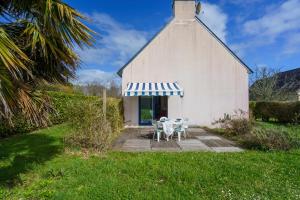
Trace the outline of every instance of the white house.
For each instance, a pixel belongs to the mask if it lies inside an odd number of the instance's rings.
[[[248,95],[248,75],[252,72],[250,68],[229,49],[201,20],[196,17],[196,11],[195,0],[174,0],[173,8],[174,12],[174,16],[172,20],[121,69],[117,72],[122,78],[122,88],[124,101],[125,123],[130,126],[147,125],[151,124],[152,119],[158,119],[162,116],[166,116],[175,119],[181,117],[189,119],[190,125],[194,125],[211,126],[212,122],[224,116],[225,113],[230,114],[240,109],[248,113],[249,100]]]

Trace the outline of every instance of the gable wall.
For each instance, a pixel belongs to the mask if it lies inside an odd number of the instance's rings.
[[[211,122],[221,117],[226,113],[232,113],[239,108],[248,112],[248,74],[246,68],[242,65],[200,24],[194,20],[180,21],[174,20],[124,69],[122,82],[123,92],[126,87],[128,82],[173,82],[177,81],[184,90],[185,94],[183,98],[177,97],[169,97],[169,117],[173,118],[180,117],[185,117],[189,118],[191,124],[205,125],[209,126]],[[124,97],[125,115],[126,121],[137,122],[137,97]]]

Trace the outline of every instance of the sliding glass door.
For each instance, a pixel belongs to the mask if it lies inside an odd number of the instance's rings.
[[[164,96],[153,97],[143,96],[141,97],[139,97],[139,124],[142,125],[151,125],[153,119],[155,120],[159,120],[161,116],[162,117],[168,117],[168,97]]]
[[[150,125],[152,124],[153,114],[153,104],[152,97],[145,97],[144,96],[139,98],[139,124],[142,125]]]

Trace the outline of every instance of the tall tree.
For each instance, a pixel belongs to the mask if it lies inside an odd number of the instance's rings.
[[[49,107],[47,96],[36,88],[42,83],[66,83],[70,77],[75,77],[75,71],[79,65],[80,59],[73,50],[78,47],[82,48],[93,45],[93,31],[86,26],[83,22],[86,18],[74,9],[60,0],[1,0],[0,3],[0,117],[9,121],[14,114],[20,112],[32,122],[41,125],[46,124],[47,122]]]

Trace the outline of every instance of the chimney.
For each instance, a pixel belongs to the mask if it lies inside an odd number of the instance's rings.
[[[173,10],[175,18],[175,19],[180,20],[190,20],[195,18],[196,12],[196,4],[195,0],[174,0],[173,5]]]

